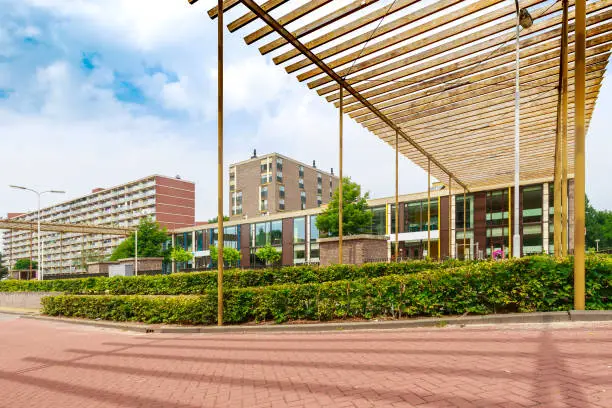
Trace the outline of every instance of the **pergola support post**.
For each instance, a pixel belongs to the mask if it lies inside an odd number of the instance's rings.
[[[451,226],[452,219],[451,214],[452,216],[452,179],[450,175],[449,176],[449,181],[448,188],[449,186],[448,197],[448,258],[452,258],[452,224]]]
[[[561,218],[561,255],[566,256],[568,252],[568,182],[567,178],[568,170],[568,145],[567,141],[568,121],[568,98],[567,93],[568,89],[568,0],[562,0],[563,6],[563,18],[561,38],[560,65],[561,65],[560,74],[561,112],[561,209],[562,213]]]
[[[428,257],[431,257],[431,198],[431,162],[428,158],[427,181],[427,253]]]
[[[466,211],[466,191],[464,188],[463,197],[463,248],[464,258],[465,260],[466,248],[466,220],[467,216]]]
[[[338,234],[339,239],[338,242],[338,264],[343,264],[343,88],[340,88],[339,124],[339,176],[340,180],[339,187],[339,196],[338,221],[339,225]]]
[[[398,195],[399,185],[398,179],[399,175],[398,169],[399,147],[399,135],[396,131],[395,146],[395,256],[397,262],[399,255],[399,199]]]
[[[575,114],[575,163],[574,214],[575,218],[574,241],[574,309],[579,310],[585,310],[585,179],[585,169],[586,165],[585,156],[585,95],[586,75],[585,68],[586,46],[586,0],[577,0],[575,4]]]
[[[218,160],[217,164],[218,186],[218,217],[217,221],[218,233],[218,261],[218,323],[219,327],[223,325],[223,274],[224,262],[223,257],[224,235],[223,208],[223,94],[224,90],[223,85],[223,53],[224,49],[223,36],[223,19],[224,15],[223,4],[223,0],[218,0]]]

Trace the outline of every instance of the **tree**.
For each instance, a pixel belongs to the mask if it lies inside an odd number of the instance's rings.
[[[192,253],[187,251],[181,247],[174,247],[171,252],[170,257],[173,261],[182,263],[191,261],[193,259],[193,255]]]
[[[367,200],[369,197],[369,193],[361,194],[361,186],[351,180],[348,176],[342,179],[343,191],[343,215],[342,219],[343,231],[343,235],[354,235],[370,231],[372,223],[372,212],[368,209]],[[329,203],[327,209],[317,216],[316,225],[320,232],[325,236],[339,236],[339,224],[338,220],[339,208],[339,191],[337,188],[332,199]]]
[[[3,255],[1,251],[0,254],[0,280],[4,279],[7,275],[8,277],[8,267],[3,266]]]
[[[224,264],[226,263],[230,266],[237,266],[237,262],[241,260],[241,252],[235,248],[229,247],[223,247],[223,256]],[[218,261],[218,249],[216,245],[211,245],[209,249],[210,253],[211,261],[213,265],[217,265]]]
[[[596,240],[599,239],[599,249],[605,249],[612,248],[612,211],[604,210],[598,210],[593,207],[587,197],[586,200],[586,217],[585,221],[586,231],[586,247],[595,249],[597,246]]]
[[[33,260],[31,260],[28,258],[21,258],[16,261],[14,266],[13,269],[18,270],[30,270],[30,264],[32,270],[37,270],[38,265],[37,261]]]
[[[256,251],[256,255],[258,258],[266,263],[266,265],[272,265],[279,262],[281,258],[281,252],[277,251],[277,249],[272,246],[268,244],[261,248]]]
[[[81,257],[73,262],[73,266],[78,269],[85,270],[87,269],[87,263],[94,262],[101,262],[105,260],[105,255],[102,251],[94,249],[85,249],[82,253]]]
[[[168,241],[170,237],[167,232],[166,228],[161,228],[159,224],[149,218],[144,218],[140,220],[138,228],[138,257],[164,257],[167,261],[169,257],[169,250],[163,250],[163,244]],[[135,257],[135,234],[132,233],[121,243],[114,250],[110,257],[111,262],[120,259]]]
[[[217,223],[218,219],[218,216],[215,217],[208,220],[208,223]],[[223,218],[224,221],[229,221],[230,217],[224,215]]]

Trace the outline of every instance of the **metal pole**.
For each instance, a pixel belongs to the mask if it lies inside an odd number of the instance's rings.
[[[136,277],[138,274],[138,230],[135,230],[135,265],[134,270]]]
[[[9,262],[9,277],[13,278],[12,269],[12,258],[13,240],[13,231],[14,230],[10,229],[10,243]]]
[[[585,65],[586,43],[585,33],[586,29],[586,0],[577,0],[575,4],[575,123],[575,176],[574,199],[574,215],[575,219],[574,236],[574,309],[579,310],[585,310],[585,188],[585,132],[585,88],[586,80]]]
[[[218,161],[217,165],[218,175],[218,220],[217,220],[218,234],[218,325],[223,326],[223,270],[224,266],[223,253],[224,239],[223,206],[223,94],[224,90],[223,83],[223,17],[224,13],[223,6],[223,0],[218,0],[218,96]]]
[[[63,232],[60,232],[60,265],[59,272],[62,273],[63,269]]]
[[[399,186],[398,179],[399,175],[398,168],[398,159],[399,155],[398,151],[399,145],[398,141],[399,139],[399,135],[396,131],[395,148],[395,252],[396,260],[398,259],[399,251],[399,243],[398,239],[399,233],[399,201],[398,194]]]
[[[338,217],[339,226],[338,257],[338,263],[343,264],[343,88],[340,86],[340,95],[339,118],[339,176],[340,180],[339,187],[339,208]]]
[[[561,220],[561,255],[566,257],[568,250],[568,184],[567,177],[568,155],[567,151],[568,149],[567,143],[568,103],[567,89],[568,85],[568,53],[567,49],[568,43],[568,0],[563,0],[563,16],[560,63],[561,67],[561,167],[562,176],[561,181],[561,209],[562,213]]]
[[[508,258],[511,258],[513,255],[512,248],[513,250],[513,236],[512,232],[513,232],[512,222],[513,218],[512,203],[511,196],[512,198],[512,188],[508,186],[508,239],[509,249],[508,254]],[[505,251],[504,249],[504,253],[505,255]]]
[[[33,249],[33,233],[32,224],[30,227],[30,263],[28,273],[28,279],[29,281],[31,277],[32,267],[33,269],[32,261],[33,253],[32,255]],[[38,264],[37,267],[38,269]]]
[[[466,209],[466,191],[464,188],[463,201],[463,245],[464,259],[466,258],[465,253],[466,255],[466,220],[467,216]]]
[[[452,258],[452,229],[451,220],[452,222],[451,213],[452,207],[451,203],[452,199],[452,179],[449,174],[449,183],[448,206],[448,241],[449,239],[448,246],[448,258]]]
[[[431,162],[428,158],[428,170],[427,174],[428,178],[427,184],[427,251],[428,257],[431,257],[431,228],[430,224],[431,220],[431,207],[430,203],[431,199],[431,187],[430,189],[431,181]]]
[[[562,193],[561,185],[562,171],[561,166],[562,150],[562,141],[561,137],[562,127],[562,123],[561,102],[562,98],[561,93],[562,86],[561,81],[558,92],[557,117],[557,124],[555,144],[554,183],[554,211],[553,228],[554,256],[561,256],[562,218],[562,201],[561,197]],[[562,68],[561,70],[560,77],[562,74]]]
[[[42,241],[41,237],[40,214],[40,193],[36,193],[38,200],[37,223],[37,245],[38,251],[37,280],[43,280],[42,273]]]
[[[514,214],[515,212],[513,243],[512,247],[513,251],[513,256],[517,258],[521,257],[521,248],[519,226],[519,201],[520,169],[520,72],[519,74],[520,64],[519,60],[520,54],[520,24],[518,0],[516,2],[516,59],[515,63],[516,67],[515,84],[515,144],[514,148],[515,152],[515,167],[514,176],[515,174],[514,186],[515,190],[514,195],[515,200],[514,205]]]

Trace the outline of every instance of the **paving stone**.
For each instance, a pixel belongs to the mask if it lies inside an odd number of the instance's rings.
[[[567,324],[437,328],[308,333],[139,334],[46,321],[11,318],[0,319],[0,407],[22,408],[31,407],[174,407],[178,408],[215,407],[590,407],[610,407],[612,399],[612,324],[583,322]]]

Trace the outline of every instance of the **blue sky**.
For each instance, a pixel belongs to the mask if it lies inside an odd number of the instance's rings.
[[[0,148],[3,164],[0,174],[0,214],[34,208],[34,197],[4,187],[10,184],[67,190],[66,199],[84,194],[96,187],[106,187],[151,174],[177,175],[197,183],[197,219],[207,219],[216,212],[216,24],[204,14],[215,0],[200,0],[196,6],[189,6],[186,0],[104,0],[24,0],[19,2],[0,0]],[[315,159],[321,168],[337,167],[337,110],[257,52],[256,47],[246,47],[240,35],[226,34],[226,127],[225,164],[248,158],[254,147],[261,153],[276,151],[308,163]],[[345,171],[376,197],[393,194],[394,154],[390,148],[352,121],[346,120]],[[612,86],[608,77],[604,83],[589,134],[588,147],[588,181],[590,198],[599,207],[612,209],[612,190],[603,185],[604,178],[612,169],[608,155],[612,150],[610,115],[603,114],[612,111]],[[400,164],[400,188],[403,193],[422,191],[426,188],[425,172],[403,158]],[[228,20],[237,15],[238,10],[228,13]]]

